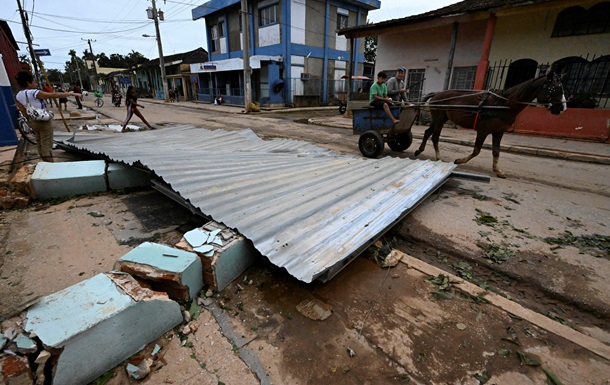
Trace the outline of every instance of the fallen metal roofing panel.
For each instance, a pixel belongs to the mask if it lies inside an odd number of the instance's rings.
[[[184,200],[199,209],[201,213],[238,231],[253,242],[254,246],[275,265],[283,267],[297,279],[308,282],[320,277],[328,279],[411,210],[450,176],[455,165],[449,163],[392,158],[373,159],[337,154],[303,141],[285,140],[263,140],[250,130],[234,131],[208,130],[191,126],[173,126],[161,130],[118,134],[78,133],[64,142],[65,146],[131,165],[144,166],[153,172]],[[67,134],[55,136],[68,139]]]

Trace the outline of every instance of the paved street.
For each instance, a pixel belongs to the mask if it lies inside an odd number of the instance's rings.
[[[406,383],[429,384],[478,384],[475,374],[487,373],[496,384],[541,384],[547,378],[540,368],[520,364],[516,351],[539,359],[543,367],[558,376],[564,384],[603,384],[610,380],[610,357],[603,354],[610,345],[610,289],[605,281],[610,274],[609,238],[610,234],[610,145],[506,134],[499,164],[509,178],[500,180],[492,174],[490,149],[457,170],[491,176],[490,183],[453,179],[382,238],[382,245],[390,245],[425,263],[406,262],[389,271],[378,266],[376,249],[369,250],[328,283],[305,285],[264,261],[248,270],[242,278],[215,297],[215,305],[205,310],[197,321],[198,331],[188,337],[171,332],[163,340],[168,364],[153,373],[146,383],[217,384],[271,383],[276,384],[381,384]],[[5,258],[0,265],[0,288],[5,308],[61,289],[112,267],[114,260],[132,246],[119,241],[127,228],[147,239],[155,230],[163,233],[160,240],[171,244],[180,238],[179,226],[189,221],[189,216],[163,197],[147,191],[128,194],[78,198],[55,204],[36,204],[23,211],[1,211]],[[340,117],[336,109],[242,115],[240,107],[200,105],[189,102],[167,104],[143,99],[143,114],[158,130],[171,130],[172,124],[188,124],[209,129],[239,130],[248,128],[264,139],[286,138],[304,140],[340,153],[358,155],[358,137],[351,134],[350,120]],[[453,293],[450,298],[438,297],[438,286],[426,280],[437,267],[510,300],[512,310]],[[445,128],[440,145],[442,160],[451,161],[472,152],[473,131]],[[176,216],[153,229],[144,227],[133,205],[151,200]],[[333,315],[324,321],[313,321],[296,312],[295,305],[307,298],[316,298],[334,307]],[[89,124],[117,124],[125,117],[125,107],[113,107],[108,100]],[[425,127],[415,126],[413,146],[399,155],[386,148],[384,155],[411,158]],[[543,316],[544,322],[536,323],[516,310],[520,305]],[[578,333],[578,339],[552,331],[555,324]],[[125,383],[124,370],[118,370],[110,383]],[[433,159],[434,152],[430,143],[420,159]],[[136,131],[107,135],[139,135]],[[91,217],[91,211],[103,213],[104,217]],[[142,125],[137,116],[130,124]],[[181,347],[181,338],[192,343]],[[84,105],[92,106],[92,97]],[[350,357],[348,348],[357,353]]]

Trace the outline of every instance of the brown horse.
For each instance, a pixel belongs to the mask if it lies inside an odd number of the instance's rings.
[[[498,163],[500,151],[500,144],[503,134],[513,125],[518,114],[536,98],[539,105],[544,105],[553,114],[559,114],[567,108],[560,75],[552,71],[545,75],[524,82],[501,92],[450,90],[430,94],[424,97],[423,101],[428,103],[432,119],[430,127],[425,131],[423,139],[419,148],[413,155],[417,156],[424,151],[427,141],[431,135],[437,159],[441,159],[438,144],[440,134],[444,124],[449,120],[458,125],[465,128],[474,128],[477,133],[474,149],[471,155],[455,160],[456,165],[465,163],[478,155],[488,135],[492,135],[493,170],[498,177],[505,178],[504,173],[498,169]]]

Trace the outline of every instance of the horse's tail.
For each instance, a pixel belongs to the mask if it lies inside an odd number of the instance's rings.
[[[437,92],[433,92],[426,95],[421,98],[421,102],[424,103],[428,101],[430,99],[437,94]]]

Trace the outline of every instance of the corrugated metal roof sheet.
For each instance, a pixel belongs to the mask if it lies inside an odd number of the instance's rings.
[[[185,200],[201,210],[203,214],[236,230],[252,241],[255,247],[275,265],[286,268],[289,273],[300,280],[309,282],[332,271],[336,272],[411,210],[420,201],[445,181],[456,166],[449,163],[392,158],[372,159],[336,154],[306,142],[290,140],[263,140],[250,130],[237,131],[209,130],[187,126],[175,126],[160,130],[120,134],[98,134],[78,133],[65,145],[131,165],[142,165],[151,170]]]

